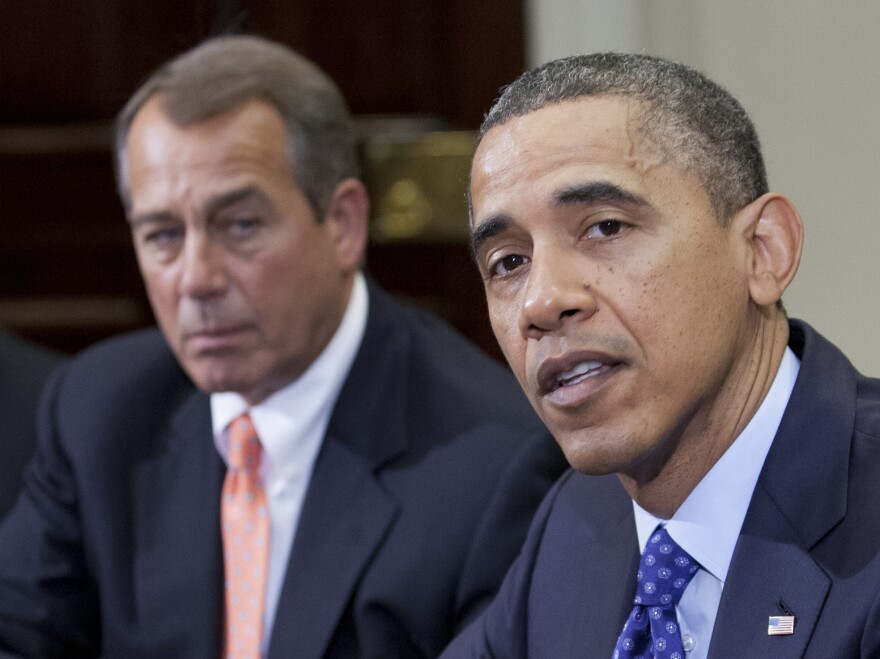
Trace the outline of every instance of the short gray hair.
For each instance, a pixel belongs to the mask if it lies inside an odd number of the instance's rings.
[[[489,130],[510,120],[555,103],[591,96],[617,96],[635,99],[641,106],[641,129],[670,161],[697,175],[705,189],[719,222],[724,226],[737,211],[769,190],[757,132],[742,106],[724,89],[700,73],[684,65],[648,55],[611,53],[600,53],[568,57],[550,62],[525,73],[505,88],[486,116],[478,134],[478,143]]]
[[[115,139],[115,168],[119,193],[127,210],[131,206],[125,159],[125,143],[134,117],[146,102],[157,93],[163,95],[163,108],[175,123],[184,126],[219,115],[249,100],[262,99],[272,104],[279,112],[286,127],[288,159],[296,180],[320,221],[335,187],[342,179],[359,176],[352,120],[342,95],[333,81],[313,63],[284,46],[255,36],[236,35],[213,38],[171,60],[154,72],[135,93],[117,117]]]

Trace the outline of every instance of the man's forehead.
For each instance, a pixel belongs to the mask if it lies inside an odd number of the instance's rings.
[[[500,192],[509,192],[524,183],[536,183],[546,180],[549,185],[567,184],[556,180],[558,176],[564,177],[569,172],[576,178],[582,175],[599,180],[616,177],[608,173],[616,171],[622,176],[631,179],[646,175],[654,168],[668,163],[668,159],[641,133],[633,101],[619,97],[589,97],[550,105],[528,114],[516,117],[487,131],[476,151],[471,174],[471,200],[478,205],[485,196]],[[580,179],[570,183],[582,183]]]
[[[602,95],[600,96],[584,96],[550,103],[526,113],[513,116],[487,130],[481,142],[498,140],[500,135],[509,134],[525,140],[531,133],[540,132],[553,135],[573,133],[600,136],[611,134],[620,131],[631,136],[641,132],[644,104],[639,99],[618,95]]]
[[[161,95],[148,100],[135,117],[127,137],[126,160],[129,168],[138,167],[163,171],[167,168],[179,170],[196,164],[214,169],[251,164],[260,167],[287,165],[285,131],[282,120],[273,106],[259,99],[254,99],[238,105],[226,112],[195,122],[181,125],[168,115],[161,103]]]

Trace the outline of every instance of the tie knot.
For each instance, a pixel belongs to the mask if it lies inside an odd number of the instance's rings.
[[[229,467],[234,470],[239,470],[247,472],[254,472],[259,468],[261,453],[261,445],[259,439],[249,415],[245,413],[234,419],[230,424],[228,456]]]
[[[676,605],[690,581],[699,568],[699,564],[671,538],[665,528],[658,528],[650,537],[641,558],[637,579],[638,584],[634,603],[638,605],[655,606]]]

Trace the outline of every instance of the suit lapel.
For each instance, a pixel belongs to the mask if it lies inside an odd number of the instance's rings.
[[[369,560],[384,537],[396,514],[397,508],[374,479],[370,463],[337,442],[328,441],[313,476],[289,560],[284,584],[273,629],[269,656],[280,658],[294,655],[303,659],[317,658],[323,655],[353,591]]]
[[[597,626],[595,645],[590,647],[603,648],[603,656],[611,656],[618,638],[627,619],[633,608],[633,600],[636,588],[635,576],[639,566],[640,556],[638,537],[631,505],[629,505],[629,514],[620,520],[617,532],[609,536],[607,543],[602,544],[608,548],[600,564],[606,566],[605,580],[599,580],[600,587],[596,589],[596,597],[608,604],[610,625]]]
[[[219,500],[225,468],[213,445],[208,398],[187,386],[184,396],[169,424],[158,429],[151,440],[152,452],[135,466],[132,476],[133,519],[135,546],[134,585],[139,617],[144,621],[141,627],[149,630],[149,644],[158,651],[195,656],[219,656],[223,613],[222,594],[223,574],[219,519]],[[184,636],[180,636],[180,620],[186,620]],[[155,432],[135,428],[132,432]]]
[[[369,562],[388,532],[397,514],[398,504],[387,494],[379,479],[382,467],[405,450],[408,442],[407,395],[408,337],[394,317],[393,302],[371,285],[369,291],[369,315],[362,344],[335,406],[324,442],[312,475],[289,560],[271,638],[269,656],[275,658],[295,656],[301,659],[316,659],[324,655],[340,620]]]
[[[614,475],[595,477],[575,473],[570,476],[554,506],[554,510],[545,528],[529,596],[529,638],[538,645],[530,648],[529,655],[555,657],[610,657],[627,616],[632,609],[639,555],[638,540],[631,501]]]
[[[790,345],[802,360],[800,372],[788,406],[761,473],[744,522],[724,588],[710,648],[710,657],[768,656],[786,658],[803,657],[832,583],[809,552],[846,514],[849,457],[855,418],[856,381],[854,372],[842,355],[807,326],[792,322]],[[783,615],[779,601],[796,616],[794,635],[769,637],[767,630],[769,616]]]
[[[711,657],[772,657],[780,659],[795,659],[803,656],[830,588],[830,580],[813,559],[776,505],[759,484],[753,496],[752,507],[762,510],[762,514],[753,516],[744,527],[739,538],[720,604],[711,644]],[[796,615],[794,634],[787,636],[768,636],[769,617],[789,614]]]

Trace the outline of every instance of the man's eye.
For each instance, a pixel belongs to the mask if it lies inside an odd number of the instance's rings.
[[[227,231],[231,233],[233,236],[241,238],[248,237],[256,231],[260,223],[257,218],[238,218],[227,223]]]
[[[511,254],[498,259],[490,268],[490,276],[505,276],[529,262],[526,256],[515,254]]]
[[[165,248],[173,244],[182,238],[183,234],[182,229],[170,227],[169,228],[155,229],[144,233],[142,239],[144,243],[156,248]]]
[[[586,237],[589,238],[605,238],[614,236],[620,233],[624,228],[624,223],[617,220],[604,220],[590,226],[587,230]]]

